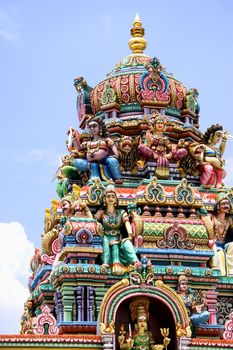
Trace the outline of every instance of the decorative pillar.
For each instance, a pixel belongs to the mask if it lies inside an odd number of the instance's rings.
[[[111,115],[112,113],[111,117],[116,119],[118,116],[118,111],[116,110],[112,110],[112,111]]]
[[[84,321],[84,287],[80,286],[79,285],[76,289],[76,303],[77,317],[77,321]]]
[[[103,334],[105,335],[101,335],[101,339],[103,344],[103,349],[106,350],[114,350],[115,348],[115,335],[107,334]]]
[[[212,324],[217,324],[216,312],[217,296],[218,293],[214,290],[207,290],[206,295],[206,300],[207,304],[209,313],[210,311],[209,323]]]
[[[144,114],[150,114],[150,108],[149,107],[145,107],[144,105]]]
[[[189,337],[180,337],[179,340],[178,349],[181,350],[189,350],[189,346],[191,341],[191,338]]]
[[[64,321],[72,321],[72,311],[74,300],[74,291],[72,286],[70,286],[66,285],[62,287],[62,301],[63,305]]]
[[[95,297],[96,305],[97,317],[98,319],[98,315],[100,310],[100,306],[102,302],[104,296],[107,290],[106,288],[102,287],[96,287],[95,290]]]
[[[63,308],[62,299],[62,295],[61,291],[57,291],[55,294],[55,302],[56,316],[58,324],[59,322],[63,321]]]
[[[95,299],[95,295],[94,291],[95,291],[94,287],[88,286],[87,289],[87,321],[95,321],[94,313],[95,307],[94,309]]]

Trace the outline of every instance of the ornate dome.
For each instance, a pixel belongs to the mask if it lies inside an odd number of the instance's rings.
[[[138,14],[133,23],[133,27],[131,30],[132,37],[129,42],[129,46],[132,51],[131,55],[127,56],[117,63],[111,72],[107,74],[106,79],[95,86],[90,95],[93,113],[103,112],[115,110],[119,113],[144,112],[146,107],[164,109],[164,113],[168,115],[179,117],[183,114],[183,110],[186,108],[185,101],[186,101],[187,89],[176,79],[172,75],[166,71],[157,58],[152,58],[144,54],[143,51],[146,47],[147,43],[144,37],[144,29]]]

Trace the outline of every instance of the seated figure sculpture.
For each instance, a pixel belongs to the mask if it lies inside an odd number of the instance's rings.
[[[86,173],[90,170],[90,178],[99,178],[106,181],[112,179],[118,184],[122,183],[121,174],[118,161],[118,152],[113,140],[109,137],[107,135],[106,129],[103,121],[98,118],[93,118],[88,121],[87,126],[90,134],[90,138],[88,141],[84,141],[81,145],[75,147],[79,147],[79,151],[84,152],[85,156],[81,158],[79,157],[73,158],[68,159],[68,164],[75,167],[79,173]],[[73,137],[76,137],[77,133],[73,133]],[[73,144],[77,144],[77,142]]]
[[[217,124],[210,126],[204,134],[202,139],[199,143],[195,142],[189,144],[188,149],[188,157],[194,158],[195,166],[195,170],[198,170],[200,174],[200,184],[205,188],[210,188],[212,187],[219,188],[223,186],[223,180],[226,175],[226,173],[223,168],[225,163],[222,157],[225,150],[226,141],[227,141],[228,132],[223,132],[223,127]],[[215,146],[221,141],[219,147]],[[183,158],[181,162],[184,162]]]
[[[222,156],[224,152],[227,138],[227,132],[223,133],[222,130],[222,126],[216,124],[207,129],[207,130],[203,137],[204,144],[203,147],[203,162],[200,163],[201,172],[200,183],[206,187],[222,187],[222,181],[226,174],[225,170],[223,169],[224,163]],[[218,149],[215,145],[221,142]]]
[[[149,300],[146,298],[140,297],[142,298],[137,298],[131,302],[130,306],[131,314],[132,321],[135,322],[134,327],[136,331],[131,331],[131,325],[129,328],[128,336],[126,339],[126,332],[124,329],[124,324],[121,325],[120,334],[118,337],[118,340],[121,350],[159,350],[166,349],[167,345],[171,342],[169,338],[168,339],[169,329],[161,329],[161,333],[164,337],[163,344],[155,344],[154,338],[152,333],[148,329],[149,314],[148,310],[149,306]]]
[[[110,266],[113,274],[118,275],[122,275],[124,272],[124,267],[137,262],[138,260],[134,247],[131,241],[132,239],[132,229],[127,212],[122,209],[118,209],[118,201],[117,196],[114,185],[108,185],[102,197],[103,209],[98,210],[95,216],[96,220],[102,224],[103,228],[103,239],[102,243],[103,247],[103,252],[102,256],[103,266],[108,267]],[[123,226],[127,230],[128,237],[122,239],[122,230]]]
[[[184,275],[180,275],[178,281],[177,292],[183,300],[188,312],[191,322],[194,327],[207,322],[209,318],[209,312],[205,309],[205,305],[200,303],[195,300],[194,295],[192,291],[188,286],[188,278]]]
[[[230,214],[232,210],[232,206],[229,199],[226,195],[221,196],[217,201],[214,210],[213,214],[209,214],[208,216],[202,216],[203,223],[205,225],[209,235],[209,246],[213,249],[215,254],[210,260],[210,267],[217,269],[219,269],[222,275],[233,275],[233,238],[229,236],[233,229],[233,220]]]
[[[145,136],[145,142],[138,145],[138,149],[139,153],[144,157],[148,159],[148,158],[152,158],[156,160],[157,165],[156,166],[155,174],[158,178],[167,179],[169,176],[169,159],[171,159],[172,155],[171,149],[171,145],[167,137],[164,136],[165,126],[165,117],[159,114],[155,114],[148,123],[148,129]]]

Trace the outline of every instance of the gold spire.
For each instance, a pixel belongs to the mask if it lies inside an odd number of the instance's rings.
[[[133,54],[142,54],[147,45],[147,42],[143,36],[144,36],[144,28],[142,27],[142,23],[140,18],[138,14],[136,14],[133,24],[133,28],[131,28],[131,33],[132,37],[129,41],[128,44]]]

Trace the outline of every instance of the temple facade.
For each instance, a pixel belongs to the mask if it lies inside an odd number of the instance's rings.
[[[171,350],[224,349],[233,348],[233,190],[224,186],[224,151],[228,139],[233,137],[219,124],[212,125],[204,132],[200,131],[201,120],[197,88],[187,88],[165,69],[157,57],[150,57],[143,53],[147,45],[141,20],[137,14],[132,26],[129,46],[131,53],[116,64],[106,78],[94,87],[89,86],[84,76],[75,78],[74,85],[77,92],[77,120],[73,128],[69,128],[66,136],[67,154],[61,158],[56,187],[57,199],[52,199],[50,208],[45,209],[44,226],[40,249],[36,249],[31,261],[31,275],[29,279],[30,297],[25,301],[19,335],[0,335],[0,348],[20,349],[49,348],[57,349],[152,350]]]

